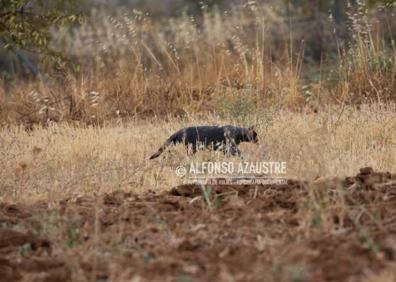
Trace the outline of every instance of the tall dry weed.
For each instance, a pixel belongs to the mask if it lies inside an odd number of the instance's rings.
[[[44,84],[18,82],[2,87],[1,96],[3,103],[0,114],[3,122],[47,123],[48,121],[75,120],[96,124],[112,118],[159,116],[187,116],[193,114],[219,113],[223,116],[244,116],[273,107],[300,110],[308,105],[316,111],[329,104],[377,102],[395,100],[395,53],[390,24],[377,23],[380,18],[391,24],[393,6],[383,7],[376,11],[368,11],[360,1],[357,10],[350,13],[348,19],[350,40],[341,40],[338,34],[333,32],[334,24],[328,17],[317,17],[320,22],[303,22],[285,17],[277,6],[259,5],[251,0],[245,6],[236,6],[229,11],[204,10],[198,19],[185,15],[177,18],[155,19],[141,11],[118,12],[110,13],[105,10],[94,10],[85,24],[72,30],[61,30],[56,33],[55,45],[62,49],[76,64],[76,68],[65,73],[52,73],[52,77]],[[312,62],[316,52],[327,52],[327,59],[324,53],[321,64]],[[28,93],[39,93],[46,102],[36,99]],[[321,31],[316,30],[320,25]]]

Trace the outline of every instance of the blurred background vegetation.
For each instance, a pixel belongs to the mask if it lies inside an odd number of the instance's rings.
[[[396,32],[395,1],[385,0],[281,0],[232,1],[220,0],[195,1],[191,0],[119,0],[115,1],[95,0],[64,0],[50,1],[10,0],[0,3],[0,118],[3,123],[16,122],[34,123],[49,120],[79,120],[97,122],[116,117],[172,115],[180,116],[196,113],[214,112],[228,116],[239,117],[252,110],[285,107],[295,110],[308,107],[316,111],[325,105],[333,103],[361,103],[396,100],[396,72],[394,39]]]

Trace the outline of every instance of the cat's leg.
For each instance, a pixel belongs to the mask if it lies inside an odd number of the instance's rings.
[[[236,156],[241,157],[241,155],[242,157],[241,152],[238,147],[235,146],[231,146],[230,149],[230,153],[232,156]]]
[[[229,155],[236,156],[237,156],[242,160],[244,160],[244,158],[241,152],[237,146],[231,145],[229,148]]]
[[[228,143],[224,146],[223,151],[224,154],[229,157],[230,156],[241,156],[241,152],[235,144],[228,142],[226,142]]]
[[[192,155],[196,153],[197,152],[197,148],[196,144],[190,143],[185,143],[186,154],[188,155]]]
[[[227,155],[237,156],[241,157],[241,153],[237,146],[235,135],[230,131],[228,129],[224,134],[226,141],[226,151]]]
[[[213,143],[212,144],[212,149],[215,151],[221,150],[224,151],[225,147],[223,143],[224,142],[215,142]]]
[[[195,144],[191,144],[191,152],[192,154],[196,154],[197,150],[197,145]]]

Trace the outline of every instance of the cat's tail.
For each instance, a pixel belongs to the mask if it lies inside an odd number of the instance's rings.
[[[166,141],[157,151],[158,152],[156,152],[149,157],[149,161],[150,160],[154,159],[160,156],[171,143],[171,142]]]
[[[154,159],[160,156],[166,149],[168,147],[172,144],[177,144],[175,143],[180,142],[178,134],[177,133],[179,132],[177,132],[167,139],[165,143],[152,155],[149,157],[149,161],[150,160]]]

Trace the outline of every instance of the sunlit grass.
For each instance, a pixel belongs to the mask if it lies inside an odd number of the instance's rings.
[[[186,155],[183,146],[177,146],[162,154],[158,159],[149,161],[147,157],[151,154],[175,131],[185,126],[205,124],[229,124],[246,125],[231,120],[221,119],[215,116],[209,116],[205,118],[173,119],[165,121],[159,119],[151,121],[132,121],[98,127],[76,127],[65,124],[53,124],[45,129],[40,127],[27,133],[22,127],[12,127],[1,130],[1,163],[0,176],[2,189],[0,197],[22,200],[45,198],[55,200],[70,195],[123,189],[141,192],[151,189],[163,190],[184,182],[175,173],[175,168],[179,165],[187,166],[193,161],[229,161],[240,162],[238,158],[227,158],[218,152],[200,152],[194,156]],[[330,107],[318,113],[295,113],[288,111],[274,111],[271,121],[264,116],[256,116],[252,118],[258,125],[259,145],[244,143],[239,146],[246,161],[287,161],[287,177],[303,179],[353,175],[362,167],[370,166],[380,171],[396,171],[396,123],[394,106],[376,105],[369,107],[364,106],[359,110],[352,107]]]

